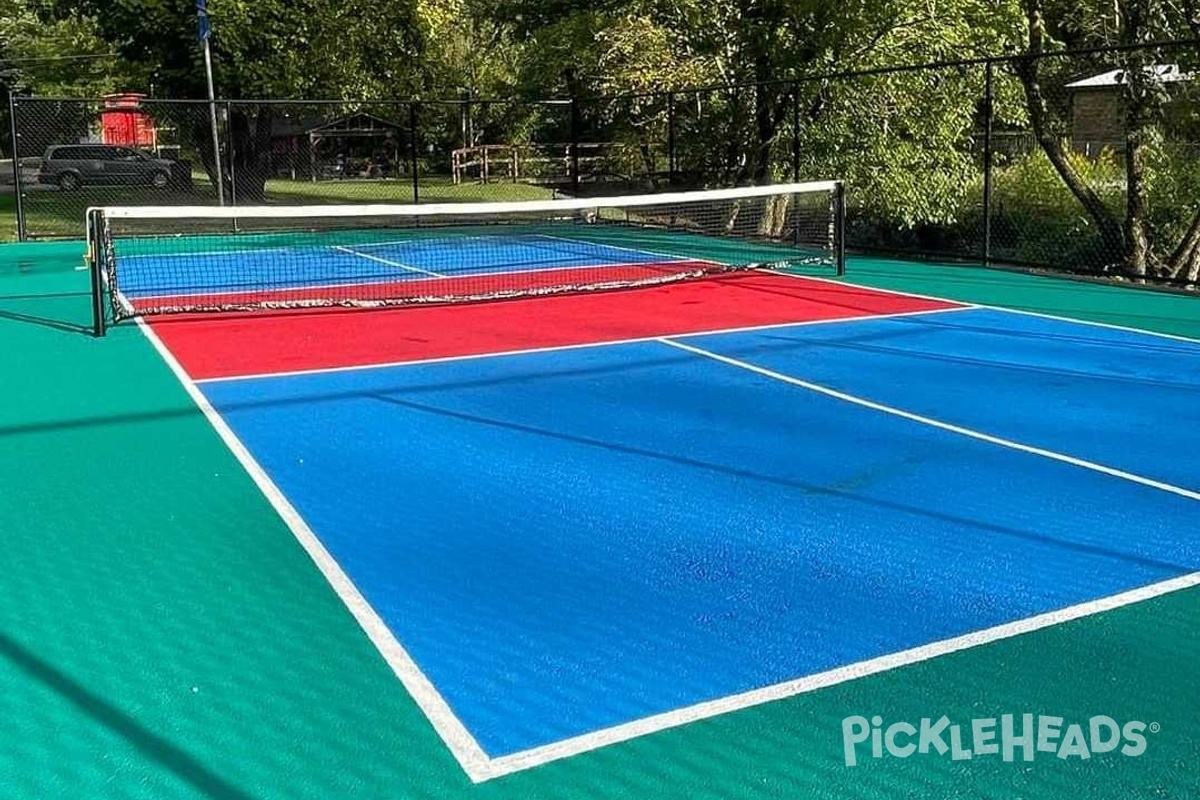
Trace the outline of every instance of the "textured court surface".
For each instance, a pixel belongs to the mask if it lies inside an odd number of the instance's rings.
[[[1193,573],[1200,559],[1195,528],[1200,344],[792,278],[750,276],[650,290],[466,308],[340,313],[156,324],[162,340],[490,758],[501,759],[683,708]],[[0,748],[0,795],[18,797],[1063,797],[1187,797],[1196,794],[1196,590],[1187,590],[833,686],[694,722],[476,784],[150,343],[132,324],[117,327],[104,342],[87,339],[86,279],[43,249],[0,272],[5,373],[20,379],[0,404],[2,436],[0,510],[8,560],[0,616],[0,711],[11,733]],[[877,713],[892,719],[1046,713],[1084,720],[1095,713],[1161,724],[1144,757],[1022,763],[923,757],[843,765],[840,719]],[[1000,273],[862,261],[851,265],[852,280],[967,302],[984,302],[1194,337],[1200,333],[1195,300]]]

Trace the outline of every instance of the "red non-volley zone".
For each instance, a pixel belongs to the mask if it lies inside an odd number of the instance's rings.
[[[153,321],[154,330],[194,379],[203,379],[387,363],[740,328],[935,310],[956,306],[952,303],[906,296],[796,276],[751,272],[648,288],[464,304],[380,309],[313,309],[297,311],[184,316]]]

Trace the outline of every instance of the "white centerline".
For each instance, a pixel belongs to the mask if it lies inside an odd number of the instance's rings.
[[[408,271],[441,278],[447,277],[445,274],[424,269],[399,262],[360,252],[351,248],[340,246],[333,246],[332,249],[375,262],[380,263]]]
[[[839,400],[967,437],[1078,467],[1194,500],[1200,501],[1200,492],[1195,491],[1083,459],[982,432],[897,408],[843,392],[734,358],[665,337],[660,337],[656,340],[665,345]]]
[[[660,258],[678,259],[687,260],[688,257],[656,251],[626,247],[605,243],[597,243],[582,239],[575,239],[549,234],[533,234],[531,238],[542,238],[578,246],[583,245],[594,247],[598,247]]]

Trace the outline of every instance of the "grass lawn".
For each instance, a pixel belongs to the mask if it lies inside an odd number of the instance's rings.
[[[0,192],[0,242],[16,240],[17,236],[15,197],[11,191]]]
[[[352,203],[385,202],[410,203],[413,199],[411,179],[392,180],[355,180],[318,182],[277,180],[268,181],[266,187],[268,203]],[[418,189],[420,202],[511,201],[549,199],[553,194],[552,189],[523,183],[499,182],[486,184],[470,183],[454,185],[448,179],[422,179]]]
[[[32,238],[58,238],[82,236],[86,208],[96,205],[216,205],[213,189],[206,181],[197,180],[195,191],[158,190],[148,187],[96,187],[71,193],[54,190],[28,191],[25,196],[26,228]],[[412,185],[409,180],[360,180],[311,182],[305,181],[271,180],[266,183],[267,202],[274,204],[406,203],[413,202]],[[553,196],[552,189],[520,183],[453,184],[447,179],[426,179],[419,184],[419,198],[422,203],[434,202],[508,201],[546,199]],[[13,193],[1,193],[0,198],[0,241],[12,241],[17,239],[16,204]]]

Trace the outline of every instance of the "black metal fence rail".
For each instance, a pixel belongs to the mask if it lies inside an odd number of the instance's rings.
[[[18,238],[78,236],[87,206],[125,204],[217,204],[221,194],[231,204],[478,201],[648,192],[837,177],[848,181],[847,236],[851,249],[989,263],[998,262],[1090,273],[1118,273],[1131,269],[1131,236],[1150,236],[1149,274],[1188,283],[1187,268],[1171,276],[1163,265],[1182,248],[1200,205],[1200,42],[1175,42],[810,74],[755,84],[705,86],[666,92],[523,100],[464,97],[445,100],[219,100],[215,135],[207,101],[122,97],[100,99],[10,97]],[[1131,140],[1129,102],[1152,104],[1146,129]],[[1140,234],[1127,224],[1131,178],[1141,202]],[[1031,78],[1037,87],[1041,125],[1035,127],[1029,100]],[[218,175],[213,141],[217,140],[222,168]],[[1150,79],[1130,82],[1142,69]],[[1137,142],[1131,159],[1125,142]]]

